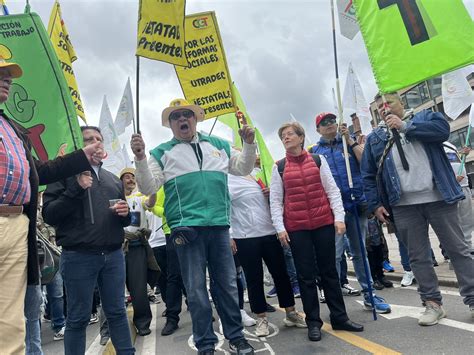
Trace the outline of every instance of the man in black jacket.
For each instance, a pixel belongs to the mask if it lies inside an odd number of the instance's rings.
[[[95,160],[99,144],[92,145],[51,161],[40,161],[34,158],[31,152],[31,143],[28,137],[28,131],[10,119],[4,112],[0,109],[0,315],[0,348],[2,353],[15,354],[24,352],[25,325],[22,321],[27,280],[29,285],[39,285],[39,269],[36,240],[36,219],[38,199],[38,186],[62,179],[90,168],[90,164]],[[0,55],[0,104],[5,103],[8,99],[12,79],[20,77],[23,71],[17,63],[8,63]]]
[[[72,177],[48,186],[44,194],[43,215],[45,221],[56,228],[56,243],[62,247],[61,270],[66,290],[67,304],[67,315],[65,337],[65,354],[85,354],[86,328],[89,322],[94,288],[98,285],[102,301],[102,306],[108,322],[112,342],[118,354],[133,354],[134,350],[131,340],[125,306],[124,292],[125,284],[125,266],[122,245],[124,238],[124,227],[130,225],[130,216],[122,184],[118,177],[101,167],[100,162],[76,177]],[[103,144],[103,137],[98,127],[82,127],[83,139],[86,146],[97,143]]]

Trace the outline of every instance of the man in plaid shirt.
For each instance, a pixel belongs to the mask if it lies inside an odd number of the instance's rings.
[[[40,161],[34,158],[31,153],[31,143],[28,138],[28,131],[13,121],[0,108],[0,315],[0,347],[2,354],[19,354],[24,353],[25,326],[23,313],[26,287],[27,283],[33,285],[39,285],[39,270],[36,240],[36,219],[38,199],[38,185],[54,182],[90,169],[90,164],[98,159],[98,155],[102,154],[98,149],[100,144],[90,145],[85,148],[51,161]],[[13,78],[19,78],[22,74],[22,69],[18,64],[7,62],[0,56],[0,105],[7,101]]]

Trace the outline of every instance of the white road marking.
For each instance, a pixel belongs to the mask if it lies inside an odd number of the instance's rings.
[[[137,355],[142,355],[155,354],[156,350],[156,341],[157,331],[156,326],[157,314],[157,310],[158,304],[150,304],[151,309],[152,313],[152,321],[150,326],[151,334],[147,336],[143,337],[137,336],[135,348],[137,349]],[[137,343],[141,340],[141,348]]]
[[[449,295],[452,296],[456,296],[460,297],[460,293],[458,291],[454,291],[442,289],[440,289],[441,294]],[[405,290],[412,290],[417,291],[417,287],[415,286],[411,286],[403,287],[399,284],[398,283],[394,283],[394,288]],[[357,279],[354,277],[348,277],[348,280],[352,281],[357,282]]]
[[[105,347],[100,345],[100,337],[101,339],[100,333],[94,340],[91,344],[86,351],[85,355],[93,355],[102,354],[102,353],[105,348]]]
[[[387,314],[378,314],[387,319],[395,319],[405,317],[409,317],[419,319],[419,318],[424,309],[423,307],[417,307],[391,304],[392,312]],[[474,324],[471,324],[453,320],[451,319],[444,318],[439,320],[439,324],[467,331],[474,332]],[[356,301],[362,305],[363,301]]]

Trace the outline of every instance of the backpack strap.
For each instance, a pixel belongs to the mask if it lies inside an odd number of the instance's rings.
[[[321,164],[321,159],[319,155],[317,154],[313,154],[313,153],[311,154],[315,163],[318,168],[320,168]]]
[[[286,162],[286,158],[284,158],[276,162],[278,170],[278,172],[282,180],[283,180],[283,175],[285,167]],[[317,154],[311,154],[312,157],[317,167],[320,168],[321,164],[321,159],[319,155]]]
[[[283,174],[286,162],[286,158],[282,158],[284,159],[279,160],[276,162],[279,174],[282,180],[283,180]]]

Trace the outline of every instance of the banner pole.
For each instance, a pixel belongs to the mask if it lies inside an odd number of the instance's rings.
[[[373,319],[377,320],[376,312],[373,294],[372,285],[370,281],[370,271],[366,255],[365,244],[363,239],[362,232],[358,216],[358,212],[355,204],[353,190],[353,184],[348,152],[347,143],[344,135],[342,135],[343,148],[348,181],[351,192],[351,197],[353,201],[353,209],[352,213],[357,217],[355,219],[359,242],[359,245],[363,262],[367,285],[368,285],[367,290],[372,308],[373,314]],[[336,35],[334,8],[334,0],[330,0],[331,6],[332,30],[333,41],[334,61],[336,81],[336,86],[339,122],[339,130],[343,122],[343,111],[340,91],[338,65]]]
[[[139,79],[140,75],[140,58],[137,54],[136,59],[136,124],[134,119],[133,123],[133,127],[134,133],[140,133],[139,122],[139,105],[140,101],[139,98],[140,98],[139,93],[140,83]]]
[[[213,130],[217,121],[219,116],[216,116],[216,117],[209,133],[208,136],[211,136]]]

